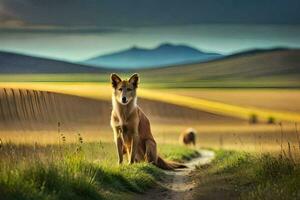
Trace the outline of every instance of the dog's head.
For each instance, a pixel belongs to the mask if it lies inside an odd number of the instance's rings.
[[[113,93],[114,97],[117,101],[123,105],[127,105],[130,102],[135,99],[136,95],[136,90],[138,86],[139,78],[138,74],[133,74],[130,78],[129,80],[122,80],[117,74],[113,73],[112,75],[111,73],[111,81],[113,89]]]

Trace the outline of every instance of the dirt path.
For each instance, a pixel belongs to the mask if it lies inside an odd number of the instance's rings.
[[[166,200],[164,199],[173,200],[192,200],[192,193],[189,191],[193,190],[195,184],[192,180],[190,173],[194,170],[197,165],[203,165],[209,163],[214,157],[214,152],[206,150],[198,150],[201,156],[190,161],[185,164],[189,167],[187,168],[174,171],[166,171],[167,176],[163,178],[163,180],[159,183],[163,187],[159,187],[151,190],[144,194],[138,196],[136,199],[151,200]]]

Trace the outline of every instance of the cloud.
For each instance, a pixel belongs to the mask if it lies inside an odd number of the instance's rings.
[[[25,22],[21,20],[16,18],[13,13],[9,11],[9,9],[5,6],[4,2],[2,3],[0,3],[0,28],[2,28],[23,27],[27,24]]]
[[[166,0],[76,0],[1,0],[0,9],[0,24],[4,25],[17,26],[28,24],[28,26],[59,26],[72,27],[76,26],[80,27],[84,26],[101,27],[134,27],[139,26],[170,25],[198,24],[205,23],[228,23],[251,24],[300,24],[300,15],[299,17],[300,3],[298,0],[250,0],[252,1],[243,0]]]

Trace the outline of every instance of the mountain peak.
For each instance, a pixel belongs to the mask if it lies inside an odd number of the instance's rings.
[[[158,46],[156,47],[159,48],[173,48],[179,45],[175,45],[170,43],[163,43]]]
[[[194,48],[187,45],[178,45],[170,43],[163,43],[153,48],[146,48],[140,47],[135,45],[130,48],[126,50],[121,51],[119,52],[132,51],[150,51],[161,50],[165,50],[182,49],[191,50],[199,52],[203,52],[199,50]]]
[[[134,51],[140,50],[143,49],[139,47],[135,45],[130,48],[129,49],[129,50]]]

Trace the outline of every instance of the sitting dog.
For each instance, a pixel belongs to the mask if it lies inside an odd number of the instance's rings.
[[[160,168],[168,170],[172,170],[176,168],[182,168],[186,166],[173,162],[168,162],[161,158],[157,153],[157,146],[154,138],[151,132],[149,120],[137,104],[137,91],[139,79],[138,74],[134,74],[127,80],[123,80],[116,74],[111,74],[112,92],[112,103],[111,124],[114,134],[114,139],[117,149],[119,161],[120,165],[123,161],[123,155],[128,154],[128,160],[130,164],[136,162],[145,161],[153,164]]]

